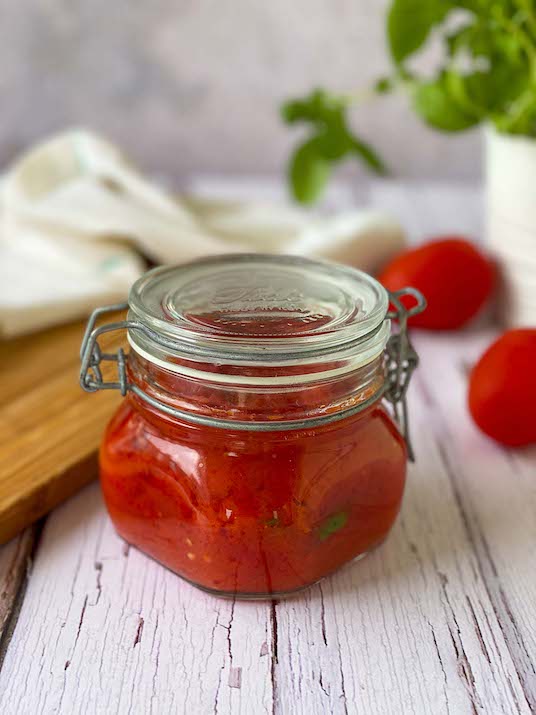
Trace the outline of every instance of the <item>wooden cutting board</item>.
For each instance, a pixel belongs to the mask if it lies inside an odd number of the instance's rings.
[[[122,398],[118,391],[102,391],[92,394],[84,393],[78,383],[80,345],[86,321],[49,329],[37,334],[0,343],[0,544],[7,541],[24,528],[45,514],[84,485],[97,477],[97,450],[105,425]],[[99,343],[109,351],[114,351],[126,342],[126,334],[113,333],[102,336]],[[112,375],[115,366],[110,365],[105,374]],[[116,314],[110,320],[122,317]]]

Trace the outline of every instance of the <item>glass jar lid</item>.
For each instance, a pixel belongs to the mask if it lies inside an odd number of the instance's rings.
[[[239,254],[206,258],[179,266],[155,268],[140,278],[133,286],[129,298],[129,318],[142,324],[147,331],[129,331],[129,339],[133,348],[147,358],[157,362],[166,361],[164,353],[194,361],[224,364],[246,364],[264,365],[304,363],[360,356],[359,364],[364,364],[383,352],[391,328],[386,317],[389,302],[387,292],[374,278],[359,270],[341,265],[298,257],[251,254]],[[171,361],[169,369],[177,362]]]

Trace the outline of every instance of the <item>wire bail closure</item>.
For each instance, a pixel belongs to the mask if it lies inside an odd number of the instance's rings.
[[[393,292],[389,292],[390,302],[396,308],[387,313],[387,318],[398,320],[399,328],[398,333],[392,334],[386,346],[385,365],[387,386],[384,397],[391,405],[394,417],[405,440],[408,452],[408,457],[411,462],[415,461],[414,453],[410,437],[407,404],[407,392],[411,377],[419,362],[418,356],[409,338],[408,329],[408,319],[426,309],[426,301],[423,295],[415,289],[409,287]],[[415,299],[416,303],[412,308],[407,309],[402,302],[401,298],[408,295]]]
[[[156,342],[166,347],[172,347],[173,343],[141,323],[133,320],[124,320],[95,327],[99,317],[110,312],[124,311],[129,307],[127,303],[120,303],[95,309],[89,318],[83,338],[80,353],[81,364],[80,385],[87,392],[95,392],[99,390],[119,390],[124,397],[130,391],[148,404],[170,416],[193,423],[245,431],[261,430],[272,431],[308,428],[337,421],[362,411],[383,397],[390,405],[395,419],[406,443],[409,461],[414,461],[414,454],[410,439],[406,396],[412,374],[418,364],[418,356],[409,339],[408,332],[408,319],[424,310],[426,306],[426,300],[420,292],[410,287],[389,293],[390,302],[394,309],[387,312],[386,319],[396,320],[399,326],[398,331],[390,336],[386,347],[384,366],[386,379],[384,386],[368,399],[354,406],[336,413],[298,420],[280,422],[234,421],[191,413],[170,406],[156,399],[134,384],[128,382],[126,368],[126,355],[121,347],[116,353],[103,353],[97,338],[106,333],[124,329],[141,331]],[[107,361],[117,363],[117,381],[107,381],[103,378],[101,364]],[[408,310],[400,300],[405,296],[411,296],[416,304]]]

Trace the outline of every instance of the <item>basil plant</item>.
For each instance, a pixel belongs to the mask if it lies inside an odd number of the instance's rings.
[[[484,122],[491,122],[499,132],[536,137],[536,0],[393,0],[387,16],[387,40],[393,64],[392,76],[380,79],[371,87],[372,93],[380,94],[400,90],[408,94],[413,110],[430,126],[445,133],[463,131]],[[322,194],[334,166],[346,159],[356,157],[377,173],[386,173],[386,167],[377,153],[350,128],[348,110],[359,102],[359,95],[335,95],[324,89],[316,89],[307,96],[286,102],[281,110],[285,123],[306,125],[309,134],[295,150],[289,162],[289,179],[295,198],[304,203],[312,203]],[[441,63],[434,76],[424,77],[411,67],[412,58],[438,35],[444,50]]]

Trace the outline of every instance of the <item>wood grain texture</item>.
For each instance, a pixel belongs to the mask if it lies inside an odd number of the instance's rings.
[[[25,578],[31,567],[31,557],[38,535],[38,527],[28,528],[4,546],[0,547],[0,659],[1,661],[2,640],[13,611],[16,607],[16,603],[22,589]]]
[[[430,427],[433,431],[453,486],[463,520],[477,559],[478,567],[505,639],[514,660],[527,701],[536,713],[536,631],[533,606],[536,602],[536,548],[536,449],[505,450],[481,437],[471,421],[466,406],[466,372],[494,337],[488,332],[444,338],[420,336],[418,343],[423,365],[417,385],[424,399],[430,404],[432,417]],[[440,392],[432,386],[438,374],[448,387]]]
[[[528,715],[536,710],[536,578],[536,450],[505,451],[480,435],[467,414],[465,399],[468,369],[494,332],[476,329],[453,336],[418,334],[415,339],[422,361],[410,393],[412,430],[418,462],[411,467],[401,516],[388,540],[361,562],[355,563],[306,592],[285,601],[251,603],[217,599],[195,589],[118,539],[104,510],[98,486],[91,485],[52,513],[44,528],[26,590],[0,672],[0,713],[7,715],[22,713],[191,713],[303,715],[348,714],[355,715],[460,715]],[[478,231],[478,193],[440,187],[436,193],[377,184],[369,194],[375,202],[390,204],[408,224],[415,238],[439,225],[436,213],[456,211],[462,231]],[[16,550],[16,542],[0,550],[0,580]]]
[[[96,452],[105,425],[120,396],[114,392],[104,392],[94,395],[85,394],[78,385],[79,361],[78,354],[84,327],[84,323],[75,323],[21,338],[0,343],[0,544],[5,542],[96,477]],[[106,336],[102,343],[112,350],[123,344],[124,336],[115,335]]]

